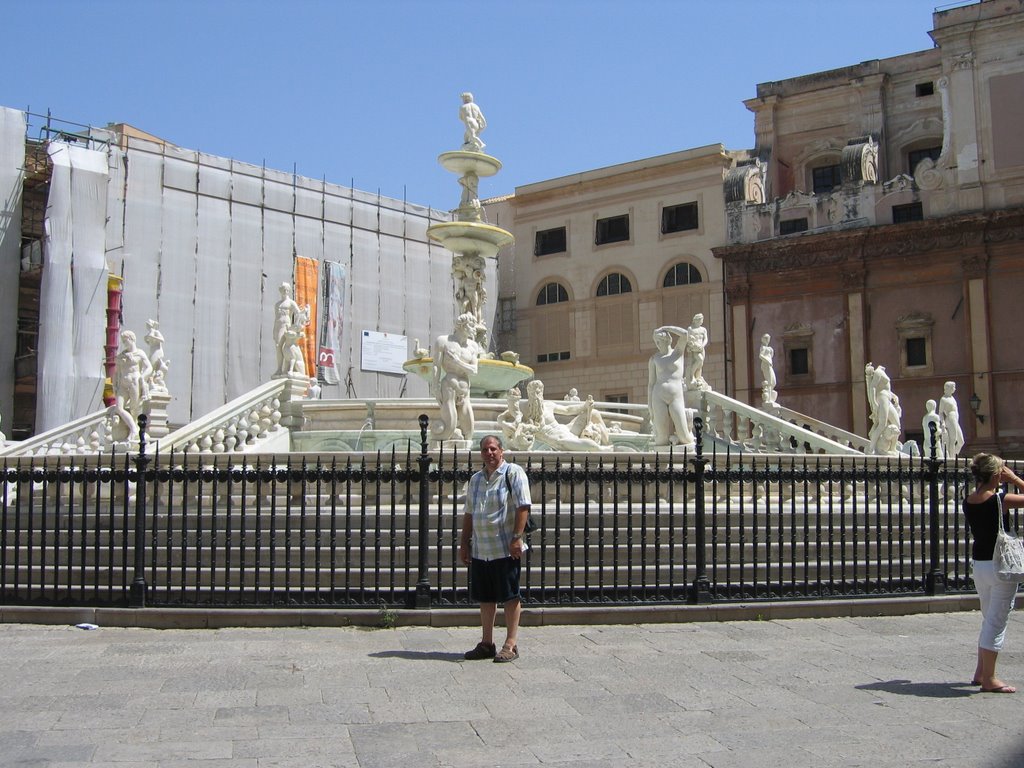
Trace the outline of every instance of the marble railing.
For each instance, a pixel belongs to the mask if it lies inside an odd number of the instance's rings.
[[[104,409],[87,415],[23,441],[8,444],[5,448],[0,448],[0,456],[11,457],[21,456],[74,455],[96,454],[109,451],[112,445],[107,418],[108,410]]]
[[[771,406],[762,406],[762,410],[787,421],[794,425],[814,432],[821,436],[854,449],[862,453],[867,453],[870,443],[866,438],[780,405],[775,404]]]
[[[705,423],[705,433],[709,439],[715,439],[745,451],[760,453],[819,453],[839,455],[861,455],[860,451],[760,409],[716,392],[708,391],[703,394],[701,413]]]
[[[163,437],[159,442],[160,452],[170,451],[203,454],[217,454],[267,449],[268,443],[279,437],[287,442],[288,432],[282,423],[283,413],[294,383],[286,378],[277,378],[248,392],[206,415]],[[281,449],[289,450],[285,441]]]

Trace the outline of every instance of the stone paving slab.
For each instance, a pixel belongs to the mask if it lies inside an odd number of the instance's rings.
[[[463,661],[462,652],[476,644],[478,630],[462,626],[416,626],[374,630],[356,627],[169,629],[106,626],[92,631],[57,625],[0,624],[0,767],[51,768],[114,766],[121,768],[393,768],[505,766],[729,768],[738,767],[822,768],[920,766],[1003,768],[1024,766],[1024,691],[1015,695],[982,694],[969,684],[980,617],[976,611],[893,616],[641,624],[534,625],[521,630],[521,660],[508,665]],[[1014,615],[1000,663],[1000,676],[1024,687],[1024,619]]]

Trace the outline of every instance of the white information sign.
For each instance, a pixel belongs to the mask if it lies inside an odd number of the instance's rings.
[[[374,371],[390,373],[404,374],[403,364],[408,358],[408,336],[364,330],[361,337],[361,370],[366,371]]]

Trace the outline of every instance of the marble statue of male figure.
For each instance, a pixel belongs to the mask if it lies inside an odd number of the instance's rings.
[[[700,312],[693,316],[691,324],[687,329],[686,342],[684,350],[685,360],[685,385],[688,390],[705,390],[709,388],[702,375],[708,341],[708,330],[703,326],[704,316]]]
[[[463,150],[481,152],[485,146],[478,136],[486,128],[487,123],[480,108],[473,102],[473,94],[469,92],[461,93],[462,104],[459,111],[459,116],[465,127]]]
[[[942,436],[945,458],[954,458],[958,456],[964,445],[964,435],[959,420],[959,409],[955,398],[956,384],[952,381],[944,382],[943,395],[938,402],[938,410],[942,423],[943,429]]]
[[[472,440],[474,428],[474,416],[470,397],[471,377],[477,374],[481,349],[475,340],[476,322],[472,314],[464,313],[457,317],[453,334],[437,337],[434,356],[436,393],[440,409],[438,423],[432,427],[432,434],[436,440],[457,439]]]

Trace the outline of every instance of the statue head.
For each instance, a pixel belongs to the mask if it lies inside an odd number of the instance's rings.
[[[950,381],[945,382],[943,387],[944,395],[948,396],[952,396],[955,392],[956,388],[955,382]]]
[[[462,92],[461,97],[463,103],[469,103],[473,101],[473,94],[470,92]]]
[[[770,343],[770,335],[766,333],[762,336],[761,341],[763,346],[768,346]]]
[[[656,346],[659,350],[664,352],[668,347],[671,341],[671,336],[668,331],[658,329],[653,332],[653,340]]]
[[[472,334],[476,327],[476,319],[474,315],[470,313],[462,313],[456,318],[455,325],[456,330],[462,330]]]
[[[121,334],[121,340],[123,345],[127,347],[133,348],[136,344],[136,336],[134,332],[130,330],[124,330]]]
[[[543,395],[544,387],[543,382],[539,379],[534,379],[527,384],[527,393],[530,398],[543,399]]]
[[[292,293],[292,288],[291,284],[287,282],[283,282],[279,288],[279,292],[282,298],[291,297]]]
[[[691,327],[698,327],[702,325],[704,320],[704,317],[702,313],[698,313],[693,316]]]
[[[927,399],[925,406],[927,414],[931,414],[935,412],[937,407],[937,402],[933,399]]]

